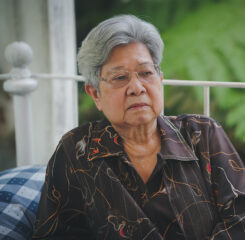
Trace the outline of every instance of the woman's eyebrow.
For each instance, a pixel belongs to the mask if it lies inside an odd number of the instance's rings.
[[[112,68],[107,72],[115,71],[116,70],[125,69],[125,66],[117,66]]]
[[[146,61],[144,62],[137,64],[139,65],[150,64],[154,64],[152,62]]]
[[[108,69],[108,73],[112,72],[116,70],[125,69],[125,66],[117,66],[115,67],[114,67],[109,70]],[[146,62],[141,62],[137,65],[140,66],[146,64],[150,64],[148,63],[152,64],[152,62],[148,61],[144,61]]]

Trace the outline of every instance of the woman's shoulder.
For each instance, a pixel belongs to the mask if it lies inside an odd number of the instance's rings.
[[[100,135],[107,130],[111,126],[110,122],[106,119],[101,119],[103,120],[98,120],[89,122],[75,128],[69,131],[63,135],[57,148],[60,152],[67,153],[64,155],[68,156],[69,155],[73,155],[75,160],[78,156],[81,160],[82,159],[86,160],[89,154],[90,149],[92,149],[95,142],[98,138],[96,136]]]
[[[180,114],[182,115],[174,116],[165,116],[165,115],[161,117],[168,119],[173,122],[176,121],[191,121],[196,120],[205,121],[209,120],[212,121],[216,121],[212,118],[204,115],[198,114]]]
[[[205,132],[203,131],[208,131],[211,129],[217,128],[221,128],[221,125],[212,118],[210,117],[198,114],[181,114],[183,115],[175,116],[162,116],[165,121],[171,123],[169,124],[173,124],[177,129],[181,130],[185,129],[187,131],[200,131]]]
[[[183,115],[173,116],[162,116],[165,120],[170,122],[176,126],[178,127],[182,127],[184,126],[186,127],[197,128],[210,127],[208,128],[215,126],[220,126],[220,124],[216,122],[217,121],[212,118],[204,115],[196,114],[181,114]]]
[[[105,128],[109,123],[107,119],[103,119],[101,120],[97,120],[88,122],[72,129],[64,134],[62,137],[62,139],[68,138],[67,137],[67,136],[71,136],[75,144],[83,138],[89,139],[94,131]]]

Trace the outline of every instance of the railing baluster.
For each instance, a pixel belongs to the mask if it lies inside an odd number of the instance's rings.
[[[163,86],[163,104],[162,115],[164,115],[164,108],[165,104],[164,93],[164,84]]]
[[[209,118],[210,114],[210,87],[205,86],[203,87],[204,93],[204,115],[208,116]]]
[[[5,91],[9,93],[13,96],[14,104],[15,127],[17,160],[17,166],[20,166],[35,163],[34,154],[34,148],[33,139],[34,141],[32,122],[33,124],[32,114],[32,110],[31,93],[36,89],[38,85],[36,79],[30,79],[31,73],[27,67],[32,59],[32,49],[26,43],[22,42],[16,42],[9,45],[6,49],[5,55],[7,60],[13,67],[10,74],[10,78],[4,82],[3,86]]]

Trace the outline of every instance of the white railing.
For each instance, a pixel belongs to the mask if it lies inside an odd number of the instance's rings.
[[[174,86],[198,86],[203,87],[204,95],[204,105],[203,103],[204,110],[203,112],[205,116],[210,116],[210,87],[218,87],[239,88],[245,88],[245,82],[219,82],[211,81],[213,82],[208,81],[190,80],[182,80],[168,79],[164,79],[163,84],[163,86],[169,85]],[[43,74],[33,74],[32,77],[34,78],[41,79],[39,78],[45,79],[56,78],[66,80],[72,80],[70,79],[80,82],[84,82],[84,78],[83,77],[78,75],[72,76],[57,75]]]
[[[3,86],[5,91],[10,93],[13,97],[14,107],[15,125],[16,139],[17,165],[30,164],[36,163],[33,160],[33,133],[32,126],[31,101],[30,94],[37,89],[37,83],[36,79],[48,79],[71,80],[80,82],[84,81],[83,77],[78,75],[73,76],[38,73],[34,74],[29,71],[27,67],[31,61],[32,55],[32,49],[25,43],[21,42],[17,42],[9,45],[6,49],[5,55],[7,60],[13,67],[10,73],[0,74],[0,80],[5,80]],[[209,116],[210,114],[210,87],[245,88],[245,83],[237,82],[221,82],[199,81],[165,79],[162,85],[183,86],[198,86],[203,87],[204,95],[204,115]]]
[[[168,79],[164,79],[163,84],[163,86],[169,85],[174,86],[196,86],[203,87],[203,91],[204,95],[203,100],[203,114],[207,116],[210,116],[210,87],[217,87],[238,88],[245,88],[245,82],[218,82],[214,81],[210,82],[210,81],[189,80],[182,80]],[[83,77],[78,75],[72,76],[59,75],[41,74],[34,74],[30,77],[37,79],[47,79],[54,78],[66,80],[74,80],[80,82],[84,82],[84,78]]]

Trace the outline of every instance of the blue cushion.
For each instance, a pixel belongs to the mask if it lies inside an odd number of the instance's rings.
[[[0,239],[5,240],[22,240],[31,239],[32,231],[33,224],[34,222],[42,187],[44,182],[46,166],[25,166],[4,171],[0,173]]]

